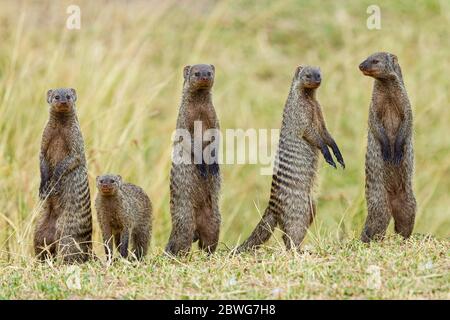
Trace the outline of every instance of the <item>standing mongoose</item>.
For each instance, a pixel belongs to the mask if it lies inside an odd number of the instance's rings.
[[[238,248],[238,252],[244,251],[258,247],[269,239],[275,227],[279,225],[284,234],[283,239],[288,250],[294,246],[298,249],[306,234],[308,228],[312,222],[316,211],[316,206],[312,195],[315,181],[318,163],[318,151],[321,151],[327,163],[337,168],[329,151],[328,146],[332,149],[339,163],[345,168],[344,161],[337,145],[327,129],[320,105],[316,98],[316,91],[321,83],[321,74],[319,68],[308,66],[299,66],[296,70],[284,109],[278,149],[273,173],[269,204],[261,220],[247,240]]]
[[[194,132],[194,124],[201,124],[202,132],[213,129],[219,130],[219,124],[212,100],[211,91],[214,82],[215,70],[214,65],[198,64],[191,66],[185,66],[184,71],[184,80],[182,98],[177,123],[177,130],[185,130],[189,132],[192,143],[188,145],[186,152],[190,155],[190,163],[178,163],[172,162],[170,177],[170,208],[172,219],[172,229],[169,241],[166,247],[166,252],[174,255],[186,253],[190,250],[192,243],[198,239],[199,247],[209,253],[214,252],[218,243],[221,219],[219,209],[219,196],[221,180],[218,161],[218,149],[209,161],[205,161],[201,152],[195,151]],[[174,141],[174,147],[185,142],[179,139]],[[204,147],[204,142],[199,145]]]
[[[107,257],[111,261],[113,253],[113,240],[116,248],[125,259],[128,255],[128,245],[131,238],[132,252],[135,258],[139,260],[146,255],[151,236],[152,222],[152,205],[150,200],[142,188],[130,183],[123,183],[120,175],[106,175],[98,176],[96,180],[97,186],[99,192],[95,201],[95,205],[101,229]]]
[[[401,70],[396,56],[386,52],[380,52],[372,55],[359,65],[359,69],[366,75],[375,78],[371,103],[369,109],[368,142],[366,156],[366,183],[365,188],[368,214],[363,232],[361,236],[361,241],[368,242],[373,239],[379,239],[383,238],[392,216],[395,221],[395,231],[405,237],[409,237],[413,230],[416,208],[416,202],[412,188],[413,165],[412,112],[410,104],[404,84]]]
[[[84,144],[76,112],[75,104],[77,97],[75,89],[61,88],[47,91],[47,101],[50,106],[50,116],[43,133],[40,155],[40,168],[41,180],[39,190],[39,196],[44,205],[34,233],[34,244],[35,254],[41,259],[48,257],[53,257],[57,254],[63,256],[63,261],[69,263],[86,261],[90,256],[92,245],[91,241],[92,229],[92,219],[87,167],[84,150]]]

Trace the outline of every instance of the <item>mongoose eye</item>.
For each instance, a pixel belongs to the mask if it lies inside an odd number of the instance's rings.
[[[200,72],[196,72],[193,74],[197,77],[201,76],[200,75]]]
[[[66,95],[66,99],[69,100],[71,99],[71,96],[70,95]]]
[[[311,77],[310,73],[309,75],[308,73],[306,76],[307,79],[310,79]]]
[[[375,59],[371,62],[374,64],[378,64],[379,62],[380,61]]]
[[[207,75],[210,76],[211,76],[211,72],[207,72]]]
[[[59,100],[60,98],[59,94],[58,96],[57,94],[54,98],[56,99],[54,100]]]

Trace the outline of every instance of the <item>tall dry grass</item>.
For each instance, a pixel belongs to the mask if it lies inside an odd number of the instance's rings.
[[[319,95],[330,130],[341,147],[347,166],[346,171],[336,171],[321,162],[318,189],[318,215],[307,241],[321,241],[327,238],[340,239],[358,236],[365,217],[364,186],[364,157],[366,141],[367,116],[372,80],[361,75],[356,66],[373,51],[389,51],[398,54],[414,113],[416,162],[415,190],[419,206],[415,231],[448,238],[450,229],[449,170],[450,165],[449,98],[449,20],[450,5],[448,1],[419,1],[412,4],[408,1],[376,1],[382,11],[382,30],[373,31],[366,29],[366,8],[374,1],[322,2],[298,1],[151,1],[79,1],[83,22],[80,30],[65,29],[67,1],[1,1],[0,17],[0,248],[2,258],[13,259],[20,256],[30,256],[32,228],[39,209],[37,193],[39,182],[38,157],[41,133],[49,114],[44,95],[49,88],[68,86],[76,88],[78,93],[78,112],[85,141],[93,196],[95,175],[107,172],[119,173],[127,180],[142,186],[150,195],[155,208],[153,246],[163,247],[170,231],[169,196],[169,179],[171,144],[170,137],[175,125],[181,91],[183,65],[201,62],[213,63],[217,70],[214,99],[222,128],[279,128],[282,111],[294,69],[299,63],[321,66],[324,79]],[[223,219],[221,240],[232,246],[251,232],[266,204],[270,188],[270,176],[260,176],[258,165],[222,165],[223,183],[221,206]],[[94,240],[101,241],[97,225],[94,230]]]

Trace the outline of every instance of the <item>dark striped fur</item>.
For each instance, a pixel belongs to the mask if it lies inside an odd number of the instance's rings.
[[[312,223],[316,210],[316,206],[313,197],[313,190],[317,172],[319,149],[323,154],[326,160],[332,166],[336,166],[328,150],[328,146],[332,148],[339,163],[344,167],[344,162],[336,144],[327,130],[320,106],[315,97],[315,92],[321,81],[320,71],[316,68],[307,66],[297,68],[292,84],[291,89],[284,110],[279,143],[273,174],[270,197],[268,206],[264,213],[262,218],[249,238],[237,250],[242,251],[255,248],[266,242],[272,234],[277,224],[283,232],[283,239],[287,249],[294,247],[298,248],[305,237],[308,227]]]

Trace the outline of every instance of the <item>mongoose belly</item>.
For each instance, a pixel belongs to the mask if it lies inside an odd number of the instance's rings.
[[[279,147],[278,156],[275,163],[275,169],[273,178],[276,188],[272,191],[273,195],[279,198],[279,200],[285,200],[289,198],[296,198],[311,193],[313,187],[316,174],[318,159],[318,152],[308,143],[304,139],[292,138],[283,140]]]
[[[49,148],[47,153],[46,156],[50,164],[54,167],[61,161],[64,160],[64,159],[69,152],[67,144],[61,136],[58,135],[53,138],[49,144]]]
[[[61,181],[61,194],[52,201],[58,201],[58,206],[60,209],[60,214],[57,222],[58,230],[72,230],[71,233],[76,240],[91,241],[92,223],[90,197],[88,182],[87,170],[83,165],[63,177]]]

